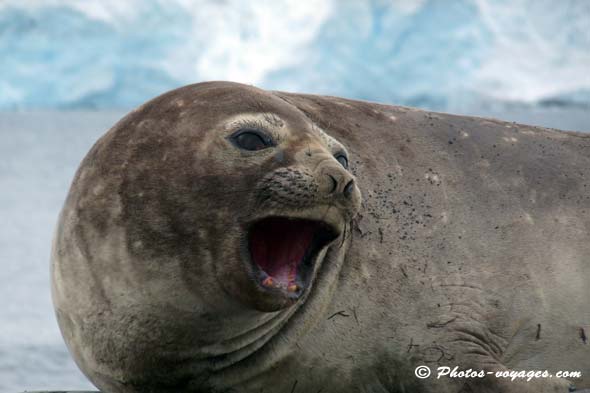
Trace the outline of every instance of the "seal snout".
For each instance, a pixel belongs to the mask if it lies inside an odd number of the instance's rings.
[[[340,166],[336,161],[330,157],[330,159],[325,160],[323,164],[318,166],[315,174],[315,178],[319,186],[319,193],[318,197],[328,201],[351,214],[357,209],[360,202],[360,192],[358,189],[355,178],[346,168]]]
[[[321,250],[340,235],[338,230],[325,222],[313,220],[287,217],[268,217],[255,222],[249,230],[248,243],[254,278],[262,290],[269,293],[295,300],[301,295],[309,283],[314,265]]]
[[[354,179],[350,176],[340,176],[338,177],[330,173],[326,173],[331,182],[331,188],[328,194],[342,194],[344,197],[349,198],[351,197],[354,190],[355,183]]]

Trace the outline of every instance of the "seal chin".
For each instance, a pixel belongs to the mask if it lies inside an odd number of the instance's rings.
[[[309,286],[313,275],[314,267],[318,262],[320,252],[333,241],[340,236],[341,232],[336,226],[325,221],[281,216],[269,216],[251,223],[247,229],[247,259],[251,276],[262,295],[270,300],[271,309],[281,308],[295,303],[302,295]]]

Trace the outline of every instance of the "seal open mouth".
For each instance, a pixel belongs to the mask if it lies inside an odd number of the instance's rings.
[[[339,233],[335,228],[322,221],[281,217],[269,217],[256,222],[250,227],[249,236],[249,249],[255,278],[263,289],[282,294],[294,299],[298,298],[309,283],[314,264],[320,251],[328,244],[338,237]]]

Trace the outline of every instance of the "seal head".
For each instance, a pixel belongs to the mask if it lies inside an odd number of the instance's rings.
[[[95,144],[78,169],[58,224],[52,257],[53,295],[60,327],[77,364],[102,390],[131,391],[129,386],[175,386],[178,380],[193,380],[217,368],[224,368],[253,352],[274,336],[311,293],[322,270],[340,266],[350,234],[350,223],[360,206],[361,194],[349,166],[350,158],[347,149],[318,126],[308,116],[276,94],[234,83],[214,82],[184,87],[156,98],[126,116]],[[178,362],[190,362],[191,370],[178,367]]]
[[[171,242],[167,251],[173,258],[180,248],[190,244],[189,254],[202,256],[186,267],[194,270],[195,286],[210,285],[213,277],[225,292],[242,303],[263,311],[272,311],[291,305],[311,287],[314,275],[328,246],[341,236],[360,203],[360,192],[348,167],[348,152],[344,146],[329,136],[301,112],[280,98],[258,89],[232,84],[212,84],[188,89],[192,95],[184,96],[181,91],[163,97],[143,111],[155,108],[165,111],[169,126],[161,126],[148,115],[133,115],[141,118],[136,127],[126,127],[127,140],[139,141],[138,151],[151,153],[134,155],[128,163],[128,174],[121,195],[129,215],[131,236],[130,250],[137,241],[145,245],[137,257],[148,261],[151,253],[167,245],[162,239],[180,240],[181,244]],[[156,174],[166,174],[157,184],[151,180]],[[152,237],[156,250],[144,241]],[[154,227],[153,221],[169,224]],[[212,270],[202,271],[207,265]]]

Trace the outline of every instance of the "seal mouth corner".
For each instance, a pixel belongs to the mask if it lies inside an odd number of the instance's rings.
[[[328,245],[340,236],[340,232],[335,226],[323,221],[317,220],[275,216],[263,218],[252,223],[247,231],[249,258],[254,279],[262,291],[267,293],[294,301],[301,296],[310,283],[312,274],[320,252]]]

